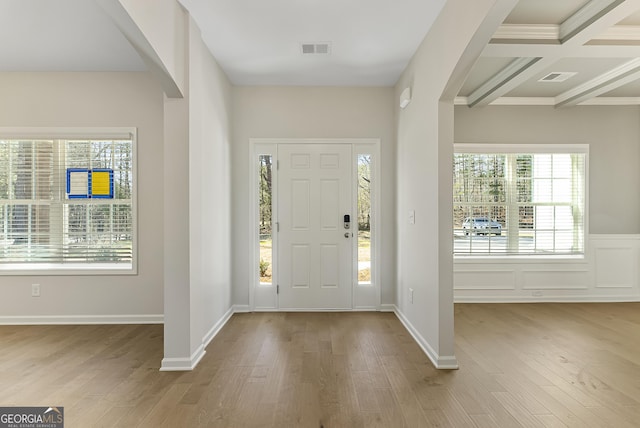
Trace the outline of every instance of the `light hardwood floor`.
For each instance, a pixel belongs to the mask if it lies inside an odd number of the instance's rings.
[[[158,371],[162,355],[162,326],[0,326],[0,405],[65,406],[66,427],[328,427],[588,427],[627,428],[640,426],[640,304],[456,304],[456,354],[462,367],[455,371],[437,371],[392,313],[260,313],[235,315],[208,347],[206,357],[193,372],[171,373]]]

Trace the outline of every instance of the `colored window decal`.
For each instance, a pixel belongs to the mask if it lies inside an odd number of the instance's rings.
[[[93,169],[69,168],[67,171],[67,194],[69,199],[82,199],[95,198],[112,199],[114,196],[114,190],[113,169]]]
[[[89,180],[90,171],[87,169],[69,168],[67,171],[67,193],[69,198],[76,198],[85,199],[90,197],[89,192]]]
[[[114,194],[113,170],[109,169],[93,169],[91,173],[91,198],[113,198]]]

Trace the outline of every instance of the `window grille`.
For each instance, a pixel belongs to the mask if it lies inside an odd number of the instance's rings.
[[[48,138],[26,139],[20,138],[4,139],[0,136],[0,269],[31,269],[41,267],[72,267],[82,265],[83,270],[94,266],[131,269],[134,262],[135,223],[134,136],[123,138],[84,138],[62,139]],[[84,197],[69,197],[68,190],[69,170],[76,169],[108,171],[112,193],[107,192],[99,197],[92,197],[90,192]]]
[[[520,151],[522,146],[502,146],[458,144],[455,150],[453,166],[454,174],[454,253],[458,255],[584,255],[587,150],[585,146],[566,147],[532,146],[530,151]]]

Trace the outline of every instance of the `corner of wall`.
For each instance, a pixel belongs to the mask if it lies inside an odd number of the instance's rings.
[[[398,307],[395,307],[393,311],[404,326],[437,369],[448,370],[454,370],[459,368],[457,360],[454,355],[439,355],[427,340],[423,337],[412,323]]]

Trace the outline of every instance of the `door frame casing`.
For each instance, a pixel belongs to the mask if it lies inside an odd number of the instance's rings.
[[[350,144],[352,148],[352,159],[353,189],[357,184],[357,155],[362,154],[372,154],[371,173],[372,177],[371,190],[371,247],[372,257],[371,284],[359,284],[357,280],[357,239],[353,239],[352,264],[352,311],[380,311],[381,294],[380,273],[380,241],[382,224],[380,202],[380,139],[368,138],[315,139],[269,138],[251,138],[249,150],[250,188],[249,195],[250,199],[249,232],[249,307],[250,311],[279,311],[277,291],[277,261],[278,246],[277,233],[273,233],[272,262],[273,282],[269,285],[259,284],[259,249],[258,156],[262,154],[272,154],[272,165],[277,165],[277,148],[279,144]],[[273,190],[272,201],[277,201],[278,194],[277,183],[277,166],[272,172]],[[352,193],[352,212],[357,213],[357,192]],[[274,223],[278,220],[277,204],[273,203],[272,215]],[[312,309],[302,309],[306,311],[312,311]]]

